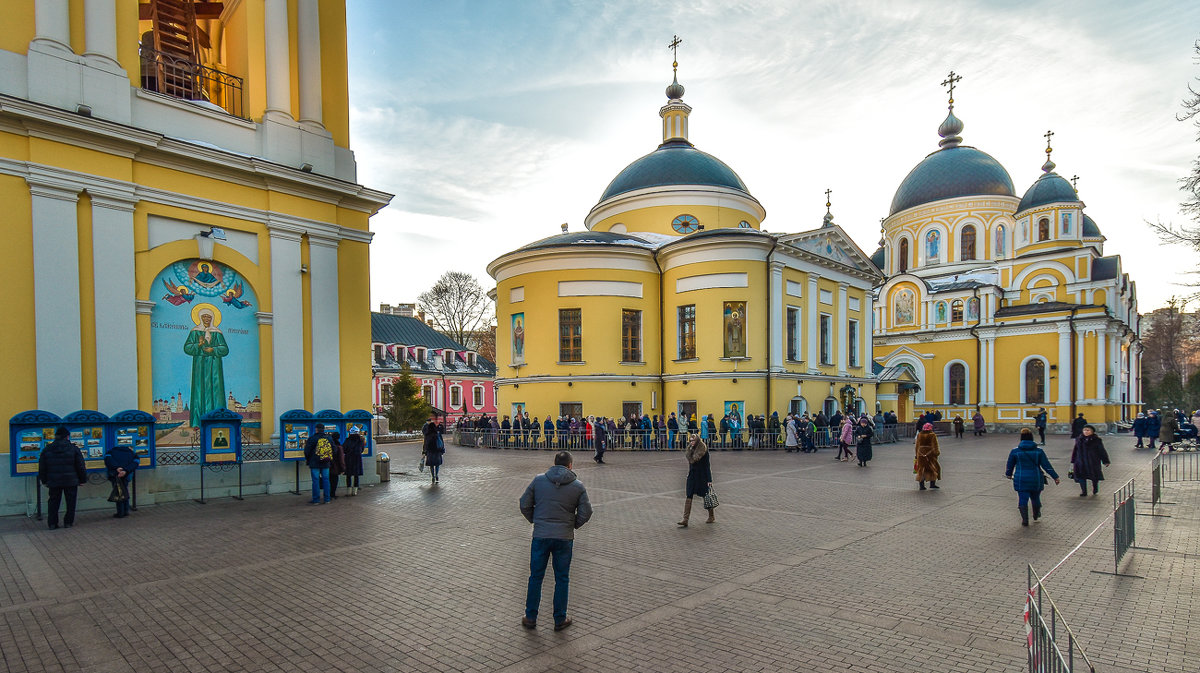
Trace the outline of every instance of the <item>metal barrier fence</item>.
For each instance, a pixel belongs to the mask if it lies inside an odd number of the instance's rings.
[[[1041,577],[1035,572],[1031,565],[1027,565],[1027,590],[1025,616],[1029,673],[1071,673],[1085,670],[1089,673],[1095,673],[1095,669],[1080,645],[1077,638],[1044,588]],[[1060,626],[1066,637],[1065,651],[1060,645]],[[1087,668],[1076,668],[1077,658],[1079,664]]]
[[[1188,451],[1162,452],[1158,454],[1163,482],[1177,482],[1200,481],[1200,452]]]
[[[1134,480],[1132,478],[1114,494],[1114,574],[1119,574],[1119,565],[1124,556],[1134,545],[1136,538],[1134,488]]]
[[[495,449],[554,450],[595,450],[595,441],[583,431],[547,434],[518,430],[492,430],[455,428],[452,440],[460,446]],[[620,430],[609,432],[605,451],[682,450],[685,446],[686,433],[649,430]],[[707,440],[709,448],[715,450],[781,450],[786,448],[783,432],[743,430],[735,433],[718,433]],[[838,447],[838,435],[827,428],[802,435],[799,439],[801,449],[813,450]],[[892,443],[915,436],[912,424],[888,425],[875,430],[872,444]]]

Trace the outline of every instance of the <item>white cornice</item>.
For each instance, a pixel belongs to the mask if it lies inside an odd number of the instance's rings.
[[[766,216],[765,210],[755,198],[741,191],[717,186],[693,185],[665,185],[641,189],[616,195],[595,205],[585,218],[585,226],[590,230],[594,223],[629,211],[664,205],[682,205],[722,207],[742,211],[761,222]]]

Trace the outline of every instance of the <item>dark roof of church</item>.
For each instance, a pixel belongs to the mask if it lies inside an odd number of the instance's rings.
[[[1016,316],[1043,313],[1049,313],[1063,311],[1068,311],[1074,308],[1097,308],[1096,306],[1075,304],[1064,302],[1041,302],[1043,303],[1027,304],[1003,307],[994,312],[995,317],[1001,317]]]
[[[740,191],[749,195],[748,189],[739,176],[727,165],[715,157],[696,149],[690,142],[680,139],[673,139],[662,144],[654,151],[632,162],[615,177],[603,192],[600,202],[617,195],[649,187],[676,185],[699,185],[724,187]]]
[[[422,346],[433,350],[452,349],[458,351],[466,350],[465,347],[437,331],[417,318],[371,312],[371,325],[372,341],[377,343],[400,344],[411,346]]]
[[[559,234],[538,240],[521,247],[520,250],[528,250],[560,246],[589,245],[622,245],[641,248],[653,247],[649,242],[632,234],[595,231],[585,231]]]
[[[1108,256],[1095,259],[1092,264],[1092,280],[1103,280],[1116,278],[1119,270],[1119,257],[1115,256]]]
[[[1082,203],[1069,181],[1053,172],[1048,172],[1041,175],[1023,196],[1015,212],[1019,213],[1029,209],[1054,203]]]
[[[985,196],[990,195],[1015,196],[1012,180],[1008,173],[998,161],[986,153],[969,146],[955,146],[941,149],[932,153],[910,171],[897,189],[890,208],[891,215],[914,207],[941,200],[965,196]]]
[[[886,254],[884,248],[880,247],[869,257],[878,269],[882,270],[886,261]]]

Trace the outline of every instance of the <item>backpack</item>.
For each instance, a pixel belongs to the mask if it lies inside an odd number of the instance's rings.
[[[333,449],[330,440],[326,437],[322,437],[318,439],[315,449],[315,456],[318,461],[330,461],[333,457]]]

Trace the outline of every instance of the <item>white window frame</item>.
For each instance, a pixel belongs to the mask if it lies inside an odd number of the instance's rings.
[[[943,396],[945,405],[951,405],[950,376],[950,369],[955,364],[962,364],[964,368],[964,401],[962,405],[968,405],[972,404],[971,391],[971,369],[967,362],[961,359],[954,359],[945,364],[943,374]]]

